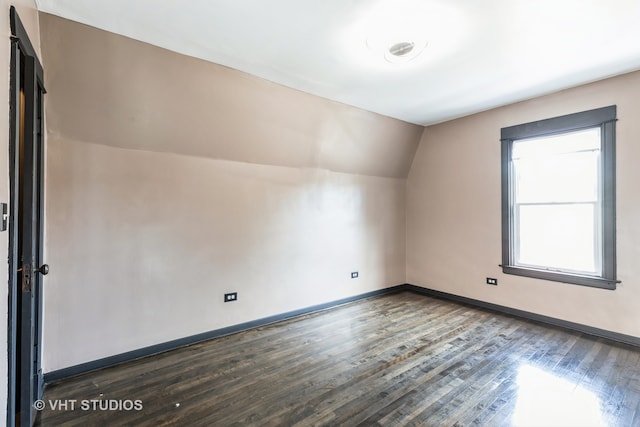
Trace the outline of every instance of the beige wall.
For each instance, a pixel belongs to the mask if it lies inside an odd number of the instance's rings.
[[[423,128],[285,88],[229,69],[44,14],[41,18],[42,48],[46,63],[48,139],[47,177],[46,258],[52,271],[45,279],[43,366],[46,372],[202,332],[368,292],[405,282],[405,180]],[[238,291],[238,302],[222,303],[224,292]],[[360,278],[351,280],[350,271],[360,271]]]
[[[324,170],[268,166],[110,147],[49,137],[48,179],[47,259],[51,266],[45,289],[44,367],[49,371],[178,338],[404,283],[404,180],[337,173]],[[223,304],[223,293],[238,291],[239,301]],[[360,271],[360,279],[351,280],[350,271]]]
[[[30,0],[7,2],[9,1],[0,0],[0,31],[3,36],[3,41],[0,45],[0,82],[0,99],[4,100],[0,104],[0,149],[0,202],[9,202],[9,165],[8,161],[9,123],[9,102],[10,48],[9,36],[11,35],[9,13],[10,4],[15,6],[36,51],[40,52],[38,17],[35,7],[35,2]],[[0,323],[0,425],[6,418],[6,409],[8,376],[7,357],[7,341],[8,287],[4,284],[0,289],[0,315],[2,319]],[[0,233],[0,283],[7,284],[8,280],[7,262],[8,252],[8,231]]]
[[[640,337],[640,280],[640,193],[637,186],[640,181],[640,120],[640,71],[430,127],[426,129],[415,157],[407,183],[407,280],[412,284],[630,335]],[[618,105],[617,140],[617,226],[618,276],[622,282],[615,291],[604,290],[501,274],[501,253],[500,129],[504,127],[605,106]],[[485,277],[498,277],[499,287],[485,285]]]

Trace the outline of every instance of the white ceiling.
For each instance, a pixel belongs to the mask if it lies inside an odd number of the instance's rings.
[[[230,0],[38,0],[38,7],[42,11],[246,72],[286,86],[413,123],[428,125],[611,76],[640,69],[640,0]],[[413,62],[393,65],[383,58],[383,53],[372,48],[380,40],[392,42],[402,41],[409,37],[425,37],[427,48]]]

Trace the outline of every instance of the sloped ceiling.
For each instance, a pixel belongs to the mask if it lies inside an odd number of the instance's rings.
[[[363,175],[399,178],[406,177],[424,128],[282,86],[248,74],[44,13],[40,13],[40,23],[43,61],[45,65],[46,102],[48,142],[53,143],[58,139],[101,144],[122,148],[170,153],[259,164],[310,169],[321,169]]]
[[[39,0],[39,10],[188,55],[240,70],[295,89],[412,123],[427,125],[608,77],[640,69],[640,0],[334,0],[312,1],[288,0],[184,0]],[[413,61],[401,64],[389,63],[383,56],[384,46],[409,39],[427,44],[425,50]]]

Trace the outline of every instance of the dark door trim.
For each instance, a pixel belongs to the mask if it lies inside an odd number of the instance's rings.
[[[8,382],[7,405],[7,426],[16,425],[16,395],[17,385],[20,380],[20,373],[17,368],[18,348],[18,317],[21,311],[18,306],[20,289],[18,283],[21,258],[19,240],[20,194],[20,132],[21,78],[28,67],[35,80],[34,113],[36,121],[31,123],[33,135],[40,143],[33,147],[38,151],[35,162],[32,166],[40,171],[34,190],[34,195],[39,201],[40,212],[36,213],[42,220],[43,162],[43,143],[44,131],[42,122],[44,85],[43,68],[29,39],[26,31],[13,5],[10,9],[11,45],[10,80],[9,153],[10,195],[9,229],[8,331]],[[35,312],[35,322],[41,322],[41,277],[33,277],[33,289],[37,294]],[[39,382],[35,384],[37,397],[41,395],[43,385]],[[35,338],[39,350],[41,339],[39,326]],[[38,356],[35,370],[36,374],[41,376]],[[41,221],[37,233],[41,240],[42,232]],[[42,249],[41,243],[38,250]]]
[[[7,410],[7,426],[15,426],[16,388],[16,374],[17,366],[16,362],[17,332],[17,274],[19,258],[18,253],[18,219],[17,193],[19,186],[19,175],[16,167],[19,163],[18,143],[19,133],[19,124],[20,94],[19,87],[20,63],[17,59],[20,54],[17,42],[12,41],[11,50],[10,83],[10,125],[9,154],[10,188],[9,237],[8,272],[9,280],[8,299],[8,377]],[[14,17],[13,9],[12,7],[11,20],[13,24]]]
[[[10,13],[11,41],[17,43],[19,48],[25,56],[33,57],[35,61],[36,75],[40,86],[44,88],[43,68],[39,60],[36,52],[20,19],[14,6],[11,5]]]

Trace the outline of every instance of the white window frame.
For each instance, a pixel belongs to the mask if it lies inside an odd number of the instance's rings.
[[[615,139],[616,105],[504,128],[501,130],[502,154],[502,268],[504,273],[540,279],[608,289],[616,289],[615,194]],[[512,151],[514,142],[519,140],[543,137],[584,130],[592,128],[600,128],[601,141],[600,152],[600,186],[597,204],[595,223],[600,250],[596,259],[600,259],[599,273],[594,274],[536,266],[521,265],[516,262],[518,233],[516,223],[515,183]]]

